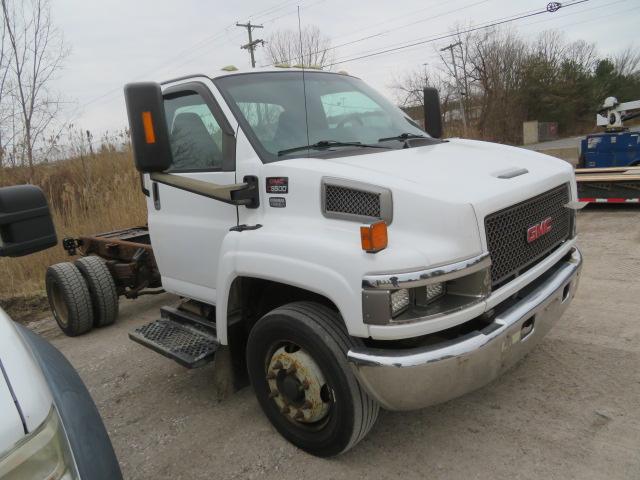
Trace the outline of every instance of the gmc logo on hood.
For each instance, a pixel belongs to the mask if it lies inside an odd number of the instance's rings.
[[[548,217],[539,223],[532,226],[527,229],[527,242],[531,243],[535,241],[544,235],[551,231],[552,225],[552,218]]]

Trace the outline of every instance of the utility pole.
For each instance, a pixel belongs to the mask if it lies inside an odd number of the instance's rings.
[[[466,119],[464,107],[462,90],[460,82],[458,78],[456,62],[454,56],[453,49],[458,46],[462,47],[462,44],[459,40],[459,42],[451,44],[441,49],[441,51],[450,50],[451,55],[451,59],[453,66],[454,76],[459,97],[460,111],[462,119],[463,129],[463,135],[466,135],[467,129]]]
[[[260,44],[264,45],[264,40],[260,39],[252,40],[252,29],[263,28],[263,25],[252,25],[250,21],[245,24],[236,23],[236,27],[242,27],[247,29],[249,42],[246,44],[241,46],[241,49],[246,49],[250,52],[252,68],[255,68],[255,63],[254,52],[257,45]]]
[[[422,65],[424,68],[424,87],[427,87],[428,85],[428,76],[427,67],[429,63],[427,62],[422,64]]]

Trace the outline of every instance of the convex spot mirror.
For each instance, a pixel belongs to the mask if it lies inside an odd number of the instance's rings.
[[[0,188],[0,257],[17,257],[26,255],[55,246],[57,242],[55,229],[46,199],[41,189],[32,185],[21,185]]]
[[[166,121],[161,86],[156,82],[138,82],[127,84],[124,88],[125,99],[135,162],[137,170],[143,173],[162,172],[171,167],[172,157],[168,130]]]

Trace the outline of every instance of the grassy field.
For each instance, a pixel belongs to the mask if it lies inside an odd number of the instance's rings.
[[[7,311],[27,310],[42,304],[45,271],[49,265],[70,259],[60,244],[63,237],[95,233],[146,223],[146,208],[140,188],[138,173],[134,169],[131,152],[110,151],[37,166],[33,179],[29,182],[28,170],[21,168],[0,168],[0,186],[5,186],[32,183],[42,188],[49,202],[57,232],[59,245],[42,252],[19,258],[0,258],[0,303]]]

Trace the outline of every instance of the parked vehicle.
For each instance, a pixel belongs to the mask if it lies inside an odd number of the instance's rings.
[[[604,132],[590,134],[581,140],[579,165],[576,174],[579,200],[584,203],[640,203],[640,132],[630,130],[624,126],[624,122],[640,116],[640,100],[621,103],[614,97],[607,97],[596,116],[596,125],[605,128]]]
[[[134,83],[124,87],[135,159],[147,200],[148,227],[65,241],[71,250],[103,258],[119,294],[134,296],[158,286],[183,298],[178,307],[162,307],[161,318],[134,330],[130,338],[188,367],[198,367],[225,353],[238,379],[246,371],[262,408],[276,429],[293,444],[317,456],[337,455],[355,446],[371,430],[380,409],[411,410],[446,401],[487,384],[529,352],[558,320],[575,295],[582,261],[575,239],[576,184],[570,164],[544,155],[506,146],[460,139],[443,140],[437,91],[425,89],[425,116],[428,134],[400,110],[361,80],[343,73],[278,68],[245,72],[224,72],[213,78],[201,74],[158,83]]]
[[[26,328],[13,322],[5,312],[0,309],[0,416],[0,478],[4,480],[32,480],[118,479],[122,478],[117,460],[108,436],[98,412],[80,377],[60,352],[47,342]],[[12,257],[25,255],[56,245],[57,239],[46,201],[40,189],[30,185],[0,188],[0,256]]]

